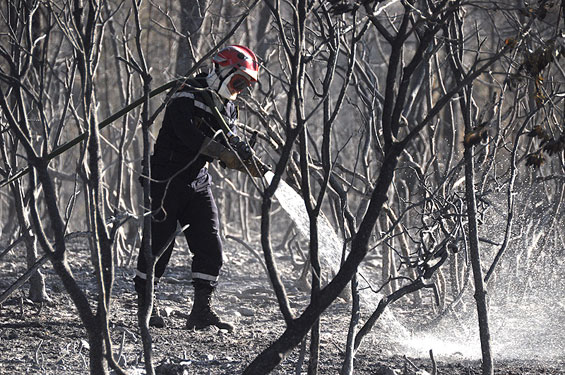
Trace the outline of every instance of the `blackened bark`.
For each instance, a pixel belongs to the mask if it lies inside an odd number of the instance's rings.
[[[177,53],[176,70],[177,75],[184,75],[189,69],[196,62],[200,43],[201,35],[199,31],[203,24],[205,16],[205,12],[208,5],[208,0],[179,0],[180,10],[180,22],[181,28],[180,32],[184,35],[180,39]]]
[[[473,147],[465,147],[465,179],[467,208],[470,255],[475,287],[475,292],[474,296],[476,301],[478,316],[482,356],[482,375],[493,375],[493,362],[490,345],[490,337],[486,296],[486,292],[483,280],[479,247],[478,233],[476,211],[476,203],[474,187],[474,172]]]
[[[319,298],[308,306],[301,316],[288,323],[286,330],[277,340],[256,357],[252,363],[244,370],[243,374],[250,375],[266,374],[273,370],[291,350],[299,344],[312,326],[319,318],[320,314],[336,299],[355,274],[359,265],[368,252],[368,243],[376,221],[380,214],[383,205],[387,200],[387,193],[394,174],[400,149],[393,146],[385,159],[380,173],[375,185],[376,187],[373,191],[367,212],[352,243],[351,251],[346,260],[332,281],[320,291]]]
[[[15,181],[12,186],[12,193],[15,199],[15,205],[18,221],[22,230],[22,235],[26,248],[26,262],[28,269],[32,268],[38,259],[37,243],[37,239],[31,232],[31,224],[28,217],[23,213],[26,209],[23,197],[22,196],[21,185],[19,181]],[[29,295],[29,299],[37,303],[48,301],[49,299],[46,291],[44,277],[38,268],[30,278]]]
[[[354,339],[356,335],[356,331],[360,318],[360,297],[358,287],[357,275],[355,274],[351,281],[352,305],[351,315],[346,344],[346,351],[345,356],[340,373],[340,375],[352,375],[354,370],[353,361],[355,354],[354,343]]]

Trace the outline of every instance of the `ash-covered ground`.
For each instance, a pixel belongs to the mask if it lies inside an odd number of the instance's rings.
[[[263,267],[249,249],[233,241],[227,240],[225,266],[215,302],[216,311],[236,323],[236,331],[232,333],[212,329],[196,332],[184,330],[186,317],[190,310],[192,295],[189,270],[190,256],[182,240],[174,254],[169,268],[158,289],[159,307],[167,316],[168,328],[153,330],[155,364],[169,373],[202,374],[238,374],[266,347],[284,331],[284,323]],[[439,374],[480,374],[479,347],[473,306],[467,303],[432,326],[422,330],[419,323],[432,317],[428,306],[415,306],[400,300],[387,314],[363,343],[355,359],[355,374],[384,374],[391,370],[396,374],[415,374],[417,368],[431,373],[432,363],[428,355],[430,348],[435,354]],[[88,374],[88,346],[85,332],[70,299],[47,264],[44,268],[51,302],[40,307],[26,299],[26,286],[14,294],[2,306],[0,312],[0,374]],[[494,346],[496,374],[565,374],[565,357],[563,350],[564,314],[555,315],[563,301],[553,301],[553,309],[545,308],[550,305],[533,300],[512,311],[491,305],[491,330]],[[136,301],[131,281],[132,268],[119,268],[116,273],[111,316],[114,353],[124,368],[133,373],[143,373],[142,350],[136,320]],[[350,302],[339,298],[322,316],[320,374],[338,374],[342,363],[350,311]],[[277,257],[293,308],[298,314],[309,302],[308,292],[299,278],[301,270],[293,267],[286,251],[278,251]],[[96,293],[86,246],[78,242],[71,247],[69,258],[74,274],[93,301]],[[24,270],[23,248],[16,248],[0,265],[0,285],[4,291]],[[295,374],[300,352],[299,346],[275,369],[274,374]],[[370,306],[364,305],[362,318],[368,318]],[[261,254],[260,244],[252,242],[251,247]],[[307,366],[305,362],[300,370],[305,373]]]

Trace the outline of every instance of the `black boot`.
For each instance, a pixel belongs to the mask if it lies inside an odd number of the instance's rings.
[[[212,308],[212,296],[214,289],[208,282],[197,280],[193,281],[194,287],[194,300],[192,310],[187,320],[186,328],[191,330],[193,329],[200,330],[210,326],[215,326],[220,329],[224,329],[230,332],[233,331],[233,325],[223,321],[220,318]]]
[[[149,326],[157,328],[163,328],[167,326],[163,318],[159,315],[159,311],[157,306],[157,302],[156,298],[153,298],[153,309],[152,309],[149,321]],[[145,291],[145,280],[141,279],[136,276],[134,279],[135,287],[138,297],[138,309],[146,304]]]

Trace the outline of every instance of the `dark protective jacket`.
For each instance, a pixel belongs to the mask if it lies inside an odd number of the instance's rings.
[[[153,161],[159,164],[164,163],[181,168],[185,166],[197,156],[205,137],[212,138],[217,130],[223,130],[218,120],[214,115],[212,109],[208,104],[213,100],[209,92],[202,90],[207,88],[206,75],[202,74],[193,79],[189,79],[173,96],[166,109],[162,125],[154,147]],[[226,101],[223,107],[217,106],[232,131],[236,132],[236,124],[238,117],[237,108],[232,101]],[[210,157],[200,154],[186,170],[183,174],[191,180],[195,178],[208,161],[213,161]],[[224,137],[216,137],[215,141],[224,142]],[[203,95],[208,95],[208,102]]]
[[[222,254],[223,249],[219,231],[220,226],[217,207],[210,187],[211,177],[204,166],[211,158],[198,153],[206,136],[211,138],[216,131],[221,129],[221,125],[213,113],[204,95],[211,95],[206,91],[202,91],[207,87],[205,75],[190,80],[174,94],[165,111],[163,122],[155,144],[151,164],[152,236],[152,251],[154,255],[165,249],[155,266],[155,278],[160,278],[164,273],[174,248],[174,237],[178,224],[188,227],[184,231],[190,250],[194,255],[192,262],[192,275],[194,279],[200,279],[212,285],[216,284],[223,260]],[[234,132],[237,118],[237,109],[232,102],[227,101],[224,105],[218,106],[228,124]],[[144,253],[140,253],[138,259],[136,283],[143,286],[146,276],[147,264]],[[223,142],[222,136],[217,141]]]

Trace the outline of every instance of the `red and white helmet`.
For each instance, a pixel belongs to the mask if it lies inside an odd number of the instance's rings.
[[[238,94],[253,83],[257,81],[259,68],[256,55],[247,47],[238,45],[229,45],[218,52],[213,58],[214,68],[208,78],[210,86],[218,92],[222,97],[232,100],[236,98]]]

